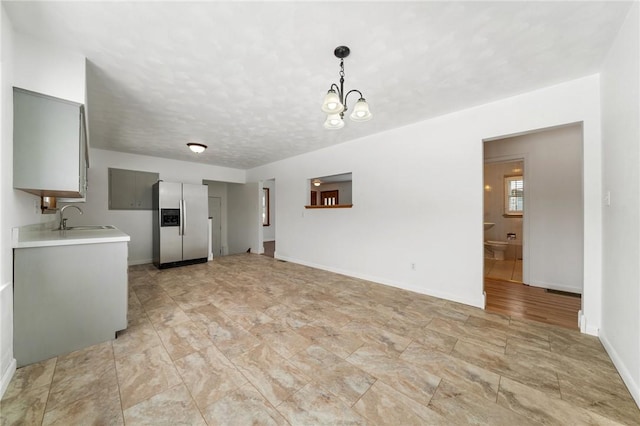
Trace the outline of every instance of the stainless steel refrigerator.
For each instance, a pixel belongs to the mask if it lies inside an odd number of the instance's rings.
[[[206,185],[188,184],[159,181],[153,185],[153,263],[160,269],[169,267],[206,262],[208,257],[208,189]]]

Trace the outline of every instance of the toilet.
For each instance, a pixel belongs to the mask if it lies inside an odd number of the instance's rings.
[[[497,241],[493,241],[489,240],[484,243],[486,249],[491,250],[493,259],[498,260],[504,260],[505,252],[507,248],[508,244],[507,242]]]

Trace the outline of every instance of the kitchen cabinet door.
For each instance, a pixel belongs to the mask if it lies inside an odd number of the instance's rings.
[[[152,195],[152,185],[159,180],[159,174],[155,173],[113,168],[109,168],[109,209],[114,210],[153,210]]]
[[[14,104],[14,133],[13,138],[14,148],[13,187],[36,195],[75,198],[84,198],[86,188],[86,143],[86,130],[84,120],[83,105],[17,88],[14,88],[13,98]]]

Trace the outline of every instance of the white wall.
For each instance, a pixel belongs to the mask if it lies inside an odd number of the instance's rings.
[[[527,284],[577,293],[582,293],[583,283],[583,237],[582,160],[582,126],[578,124],[492,141],[485,143],[485,159],[498,159],[508,157],[518,157],[525,158],[525,213],[523,279]],[[507,235],[501,235],[499,239],[505,240]]]
[[[261,216],[261,207],[262,188],[257,182],[245,184],[229,184],[227,188],[228,196],[228,232],[229,254],[245,253],[249,248],[252,253],[263,253],[262,240],[262,236],[259,230],[262,223]]]
[[[0,10],[1,20],[1,81],[0,92],[2,105],[1,110],[0,203],[0,310],[0,395],[4,392],[15,370],[15,361],[13,357],[13,319],[12,302],[13,258],[11,244],[11,228],[48,221],[55,218],[51,215],[42,215],[37,208],[40,198],[13,188],[13,85],[78,102],[84,102],[84,58],[79,55],[52,48],[39,46],[36,42],[13,33],[10,21],[2,5]]]
[[[600,331],[600,338],[636,401],[640,405],[640,179],[638,170],[640,162],[639,98],[640,60],[639,6],[637,1],[632,7],[623,26],[606,58],[601,76],[602,95],[603,181],[605,191],[610,192],[610,205],[605,204],[603,218],[603,258],[602,327]]]
[[[593,334],[600,327],[601,243],[601,193],[599,77],[595,75],[429,120],[256,168],[248,171],[248,182],[275,177],[278,184],[278,199],[276,239],[278,243],[277,257],[477,306],[484,307],[483,286],[483,140],[543,128],[584,121],[585,218],[584,318],[583,329]],[[304,209],[309,190],[307,178],[341,173],[345,170],[352,171],[354,207],[350,209]]]
[[[264,180],[262,186],[264,188],[269,188],[269,204],[270,226],[263,226],[263,241],[275,241],[276,217],[275,213],[276,209],[276,184],[275,180]]]
[[[245,171],[241,170],[195,163],[95,149],[90,149],[90,156],[91,166],[88,171],[89,184],[87,194],[87,202],[78,204],[83,209],[84,215],[77,214],[73,210],[69,210],[69,225],[107,224],[114,225],[132,237],[129,246],[129,264],[151,263],[152,259],[152,211],[108,210],[108,167],[159,173],[159,178],[164,181],[200,184],[205,180],[236,182],[244,182],[245,176]]]
[[[20,53],[15,56],[15,70],[13,86],[84,104],[86,91],[86,61],[85,57],[76,53],[67,51],[22,34],[16,34],[14,40],[15,51]]]

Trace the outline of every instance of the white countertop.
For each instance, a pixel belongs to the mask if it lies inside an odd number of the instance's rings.
[[[22,248],[45,247],[69,245],[94,244],[99,243],[125,242],[130,241],[130,236],[114,227],[113,229],[67,230],[62,231],[47,229],[35,229],[13,228],[12,241],[13,248]]]

